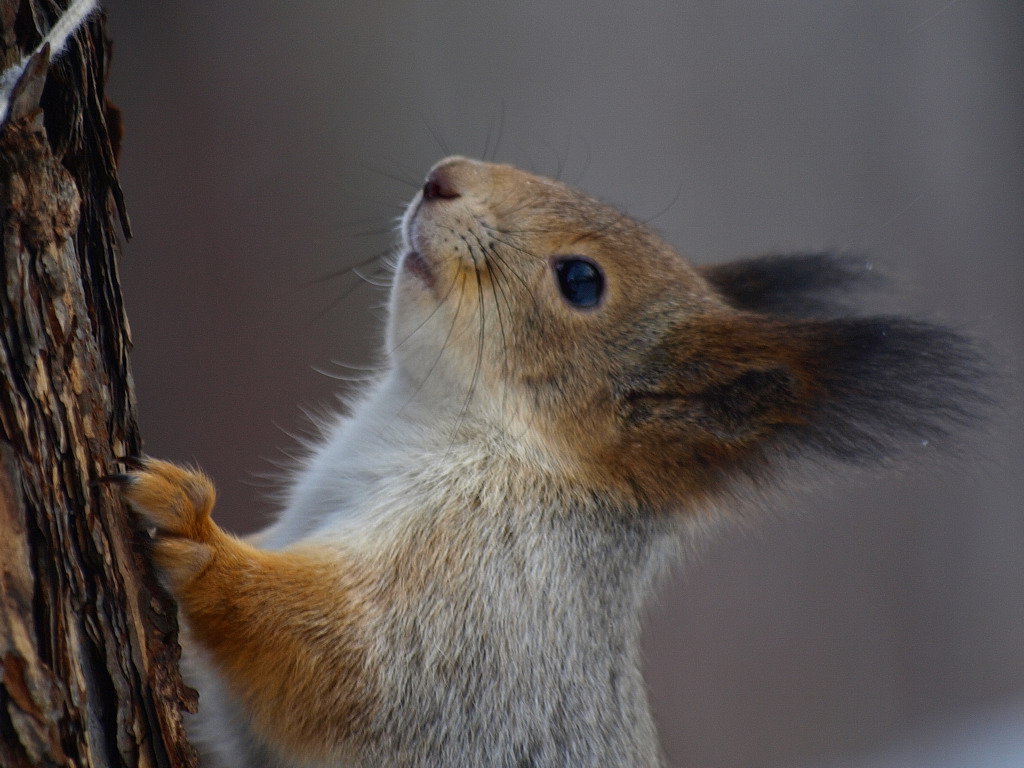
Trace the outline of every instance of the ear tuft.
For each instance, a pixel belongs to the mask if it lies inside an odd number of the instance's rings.
[[[734,308],[747,311],[796,317],[831,316],[844,313],[843,297],[860,289],[878,288],[885,281],[869,259],[849,254],[812,253],[804,254],[763,256],[703,267],[700,273]]]
[[[955,432],[979,420],[991,403],[987,390],[991,378],[990,367],[972,340],[942,326],[900,318],[880,317],[802,323],[811,332],[807,363],[812,378],[817,380],[821,390],[803,423],[783,431],[788,443],[803,452],[859,464],[874,464],[899,455],[917,445],[934,445],[950,453],[957,450],[952,441]]]
[[[897,317],[790,319],[750,312],[719,312],[690,316],[644,356],[643,366],[624,381],[620,391],[623,432],[601,468],[623,474],[630,488],[643,488],[647,498],[674,504],[721,493],[740,476],[768,486],[772,477],[791,468],[793,460],[871,466],[908,456],[926,445],[930,453],[957,455],[961,445],[958,438],[990,410],[991,368],[973,340],[943,326]]]

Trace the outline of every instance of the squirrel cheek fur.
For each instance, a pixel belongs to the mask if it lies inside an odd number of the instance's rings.
[[[923,442],[943,443],[981,409],[985,365],[969,340],[940,326],[901,318],[857,317],[840,310],[833,298],[874,277],[863,261],[824,254],[767,257],[696,269],[644,225],[560,183],[513,168],[455,157],[437,164],[404,217],[387,333],[388,368],[343,417],[329,423],[298,468],[278,521],[248,542],[229,536],[212,521],[213,487],[200,472],[147,458],[123,477],[127,501],[156,532],[153,554],[179,604],[202,703],[194,735],[212,766],[658,765],[659,752],[639,670],[639,615],[648,586],[682,539],[738,498],[801,463],[879,464]],[[595,287],[585,301],[576,300],[557,271],[568,258]]]

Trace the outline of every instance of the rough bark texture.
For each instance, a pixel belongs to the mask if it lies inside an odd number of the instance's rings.
[[[116,174],[117,114],[103,96],[110,45],[103,32],[103,15],[95,15],[52,65],[46,51],[29,64],[12,100],[10,117],[0,129],[0,484],[0,766],[192,766],[197,763],[181,729],[181,709],[194,706],[194,693],[182,684],[178,672],[175,609],[155,583],[122,505],[98,478],[115,470],[113,455],[138,451],[139,441],[128,361],[129,335],[118,283],[116,226],[128,227]],[[5,68],[38,44],[62,9],[47,0],[0,0],[0,68]]]

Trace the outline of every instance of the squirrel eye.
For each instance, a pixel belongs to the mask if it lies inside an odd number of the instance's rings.
[[[589,260],[577,257],[561,257],[553,264],[560,291],[565,299],[574,307],[583,308],[590,308],[596,306],[600,301],[604,292],[604,276],[596,264]]]

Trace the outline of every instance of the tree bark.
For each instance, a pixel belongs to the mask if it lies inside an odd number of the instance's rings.
[[[96,480],[116,470],[113,456],[139,451],[132,379],[128,365],[129,333],[118,282],[118,223],[127,237],[128,225],[115,169],[120,119],[103,94],[110,48],[101,15],[93,15],[54,63],[44,50],[30,62],[13,94],[8,120],[0,128],[0,622],[0,766],[195,766],[197,759],[182,730],[181,710],[195,708],[195,695],[179,678],[176,613],[143,557],[144,537],[136,533],[114,491]],[[0,0],[0,70],[35,48],[62,10],[51,0]]]

